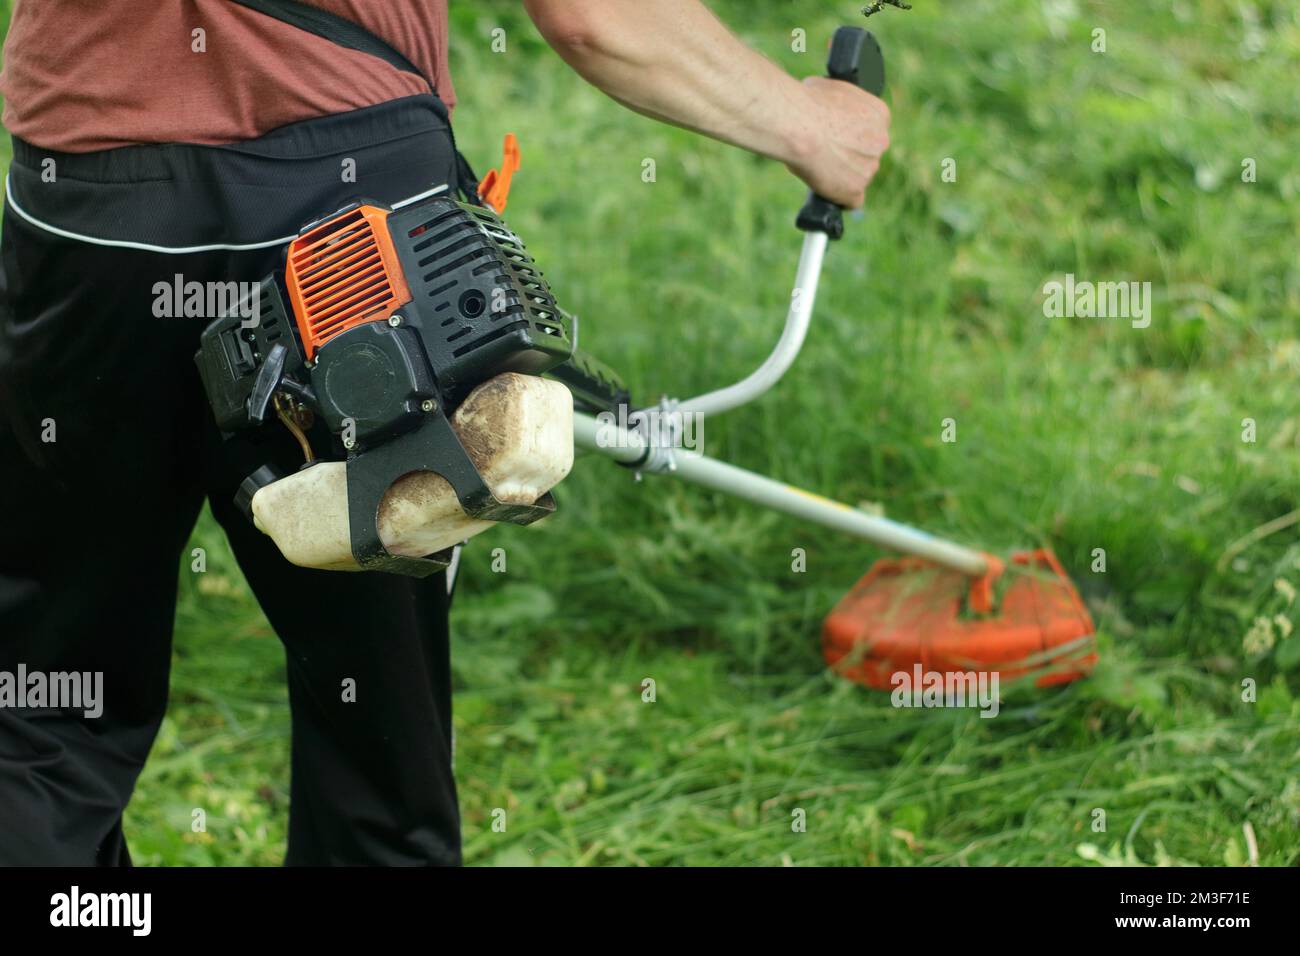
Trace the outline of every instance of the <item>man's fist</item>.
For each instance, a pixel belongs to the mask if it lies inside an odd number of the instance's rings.
[[[889,145],[890,110],[883,101],[853,84],[824,77],[808,77],[804,82],[806,109],[794,149],[794,157],[786,165],[817,194],[846,208],[858,208],[864,203],[866,187],[877,171],[881,157]]]

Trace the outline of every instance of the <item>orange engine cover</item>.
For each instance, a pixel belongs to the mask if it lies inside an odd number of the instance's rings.
[[[910,672],[918,663],[925,672],[978,671],[997,672],[1004,680],[1037,671],[1036,684],[1043,686],[1070,681],[1087,675],[1096,661],[1093,621],[1078,594],[1049,550],[1013,554],[1004,574],[1009,578],[992,617],[962,617],[963,603],[972,583],[966,576],[915,558],[879,560],[827,616],[822,629],[825,659],[842,675],[877,689],[891,690],[895,672]]]
[[[387,227],[389,210],[363,204],[314,227],[292,241],[287,252],[286,283],[307,361],[313,360],[319,348],[335,336],[362,323],[389,317],[393,310],[412,299]]]

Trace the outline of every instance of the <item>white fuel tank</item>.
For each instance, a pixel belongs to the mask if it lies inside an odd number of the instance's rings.
[[[564,384],[530,375],[503,373],[477,387],[454,412],[450,422],[477,469],[498,499],[510,504],[531,504],[565,478],[573,463],[573,398]],[[359,570],[351,551],[345,462],[323,462],[261,488],[251,502],[256,527],[271,537],[289,562],[306,567],[333,570]],[[415,472],[398,479],[385,494],[379,510],[378,528],[381,541],[392,554],[421,557],[437,552],[490,528],[495,523],[466,517],[449,482],[432,472]]]

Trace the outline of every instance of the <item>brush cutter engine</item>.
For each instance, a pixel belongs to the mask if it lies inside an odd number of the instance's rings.
[[[314,566],[351,566],[422,576],[446,566],[449,550],[430,556],[392,553],[380,538],[381,506],[394,483],[414,474],[438,475],[472,525],[462,524],[465,537],[498,520],[525,525],[555,510],[549,487],[566,473],[572,460],[572,399],[562,384],[537,378],[572,356],[571,320],[561,309],[520,239],[489,208],[437,196],[399,209],[361,200],[304,227],[286,250],[283,268],[261,280],[254,303],[244,302],[206,327],[196,359],[217,424],[227,434],[261,426],[274,415],[295,435],[304,450],[304,472],[323,468],[336,474],[285,477],[268,465],[246,478],[237,500],[264,530],[274,522],[253,500],[277,482],[298,480],[302,490],[346,496],[346,535],[353,562],[332,558]],[[533,468],[529,480],[511,484],[509,500],[499,498],[484,475],[509,458]],[[318,460],[307,437],[317,418],[331,436],[335,461]],[[499,419],[508,406],[515,419],[546,413],[524,430]],[[405,506],[408,512],[435,490],[425,484]],[[500,386],[484,391],[469,415],[468,398],[489,381]],[[519,437],[520,447],[502,449],[502,435]],[[321,504],[321,512],[341,513],[336,501]],[[521,502],[520,489],[531,484],[536,492]]]

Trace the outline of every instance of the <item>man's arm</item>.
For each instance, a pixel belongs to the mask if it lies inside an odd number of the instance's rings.
[[[699,0],[524,0],[525,7],[545,39],[581,76],[619,102],[639,112],[781,161],[818,193],[849,208],[863,205],[864,193],[888,144],[889,110],[882,101],[854,85],[817,76],[800,82],[738,40]]]

